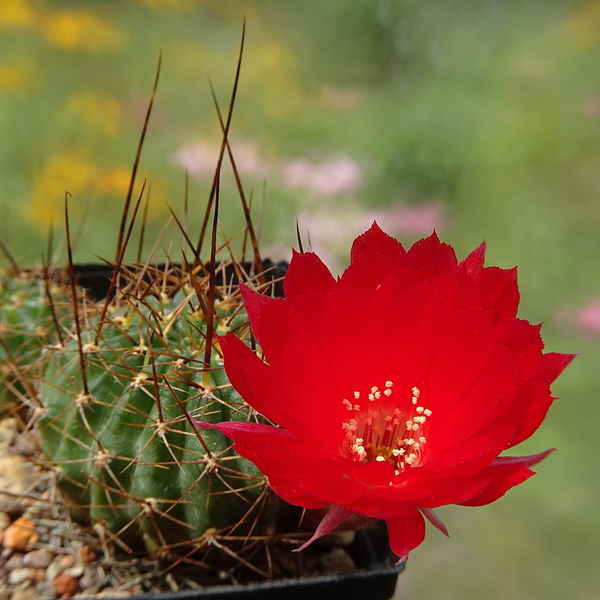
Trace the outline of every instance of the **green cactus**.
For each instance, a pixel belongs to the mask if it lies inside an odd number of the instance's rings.
[[[0,272],[0,405],[10,400],[31,392],[34,381],[41,375],[41,368],[44,362],[42,358],[44,347],[57,341],[56,327],[70,312],[70,302],[68,290],[58,282],[58,277],[50,277],[48,273],[35,270],[23,271],[8,270]],[[49,291],[55,301],[51,304],[48,298]]]
[[[103,305],[91,305],[80,311],[78,326],[73,328],[70,341],[50,352],[40,397],[45,409],[39,423],[43,453],[58,472],[58,483],[74,505],[76,514],[108,529],[130,548],[142,542],[150,552],[199,540],[208,529],[249,529],[264,490],[264,478],[256,467],[230,450],[230,442],[216,430],[197,432],[184,413],[204,421],[243,420],[251,418],[250,409],[229,384],[222,369],[222,361],[214,347],[206,354],[209,297],[207,280],[192,287],[183,272],[173,279],[173,268],[169,274],[157,274],[157,281],[170,279],[168,285],[148,286],[132,275],[128,287],[103,311]],[[246,326],[239,297],[222,288],[214,303],[214,322],[219,334],[233,328],[243,335]],[[211,356],[208,368],[204,363],[206,356]]]

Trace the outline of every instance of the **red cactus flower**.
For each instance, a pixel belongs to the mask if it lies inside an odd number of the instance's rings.
[[[314,253],[295,253],[284,283],[285,299],[268,298],[242,286],[243,298],[260,351],[258,355],[232,334],[220,338],[227,375],[240,394],[259,413],[279,426],[241,422],[224,422],[214,426],[234,441],[237,452],[255,463],[268,478],[273,491],[289,503],[311,509],[331,507],[309,543],[334,529],[353,513],[386,520],[392,549],[402,560],[425,539],[425,518],[448,534],[432,509],[447,504],[474,506],[489,504],[534,474],[531,468],[551,452],[519,457],[499,457],[500,453],[528,438],[540,425],[553,401],[549,385],[574,357],[570,354],[544,353],[538,327],[516,317],[519,299],[516,271],[484,266],[484,243],[459,263],[451,246],[441,243],[435,233],[413,245],[408,251],[375,224],[353,243],[350,267],[336,280]]]

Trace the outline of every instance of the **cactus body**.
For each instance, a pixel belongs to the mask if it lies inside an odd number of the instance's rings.
[[[42,353],[44,346],[55,341],[56,337],[53,320],[52,309],[47,299],[46,284],[40,273],[33,272],[0,272],[0,403],[26,392],[25,387],[29,387],[41,373]],[[67,307],[70,303],[66,289],[56,284],[52,284],[54,296],[57,302],[54,308],[57,318],[63,318],[68,311]]]
[[[238,524],[264,489],[263,478],[253,465],[230,450],[230,442],[216,430],[202,431],[203,446],[174,396],[194,418],[206,421],[247,420],[249,408],[226,380],[219,357],[213,353],[210,370],[203,368],[206,322],[202,312],[191,308],[190,296],[180,291],[173,298],[149,296],[112,305],[108,320],[100,321],[98,307],[81,318],[81,333],[52,353],[40,395],[45,408],[40,424],[43,451],[59,471],[59,484],[77,508],[76,513],[104,526],[131,547],[141,538],[150,551],[199,539],[208,528],[224,529]],[[240,302],[226,301],[218,310],[222,329],[239,322],[242,317],[233,318]]]

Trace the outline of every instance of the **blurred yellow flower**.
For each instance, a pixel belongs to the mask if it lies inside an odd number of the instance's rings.
[[[28,210],[31,220],[45,228],[48,224],[62,221],[65,193],[67,191],[73,196],[73,205],[83,205],[88,197],[113,196],[124,200],[129,182],[130,168],[120,165],[106,168],[95,164],[86,148],[66,151],[51,156],[34,179],[32,198]]]
[[[119,165],[114,167],[100,170],[97,171],[95,183],[95,190],[98,194],[115,196],[125,198],[126,193],[128,188],[131,176],[131,167],[127,167],[122,165]]]
[[[600,40],[600,1],[593,0],[585,5],[570,18],[566,23],[566,32],[569,38],[579,47],[586,48],[595,45]]]
[[[289,48],[274,40],[270,39],[247,46],[244,59],[244,70],[241,81],[249,81],[263,98],[265,114],[278,118],[288,115],[301,104],[301,93],[298,74],[299,68],[299,59]]]
[[[170,197],[168,184],[165,179],[153,177],[147,184],[146,193],[149,200],[148,207],[148,218],[151,222],[153,220],[166,222],[166,219],[170,217],[169,203]]]
[[[241,24],[242,16],[249,20],[255,17],[258,13],[258,9],[255,0],[146,0],[136,0],[141,4],[149,8],[157,13],[163,13],[171,11],[176,12],[184,12],[193,10],[201,5],[203,9],[208,9],[223,17],[236,23]]]
[[[84,9],[75,11],[63,10],[48,14],[40,25],[48,42],[52,45],[68,50],[86,49],[91,51],[120,46],[124,40],[124,34],[98,15],[89,10]]]
[[[119,102],[112,96],[89,91],[72,95],[68,99],[65,106],[65,111],[67,118],[73,117],[82,123],[86,128],[99,131],[108,137],[115,137],[118,132],[121,113],[121,108]]]
[[[38,73],[33,63],[29,61],[24,61],[19,63],[0,66],[0,92],[19,90],[30,87],[38,81]]]
[[[157,12],[173,10],[188,10],[195,7],[204,0],[137,0],[142,4]]]
[[[36,14],[34,9],[28,0],[0,0],[0,30],[15,28],[24,28],[33,27],[36,23]]]

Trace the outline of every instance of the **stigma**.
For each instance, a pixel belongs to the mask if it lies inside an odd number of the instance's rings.
[[[420,403],[421,392],[416,386],[411,389],[405,402],[391,402],[394,384],[388,380],[382,387],[373,386],[364,393],[353,391],[352,401],[344,398],[342,403],[346,410],[351,413],[350,418],[342,423],[342,429],[345,433],[344,448],[347,457],[358,462],[387,462],[392,463],[396,476],[409,468],[418,464],[427,440],[424,434],[427,420],[433,412]]]

